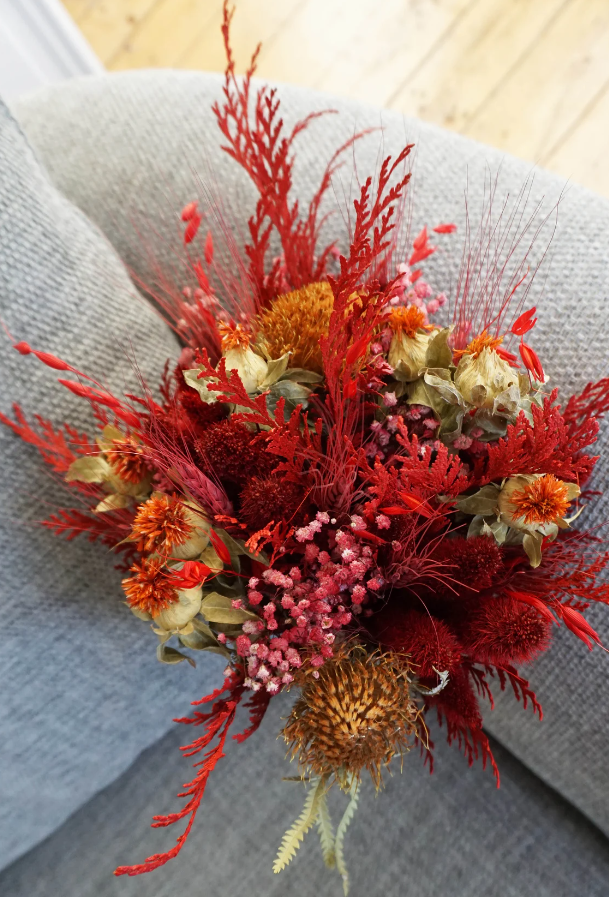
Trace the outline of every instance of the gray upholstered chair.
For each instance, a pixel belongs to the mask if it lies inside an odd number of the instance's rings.
[[[341,883],[325,872],[315,838],[282,876],[271,875],[273,851],[300,807],[299,787],[283,783],[283,746],[275,740],[282,700],[246,746],[233,745],[211,781],[197,827],[179,859],[145,878],[112,878],[113,868],[170,846],[177,833],[149,830],[150,815],[169,810],[190,769],[176,747],[186,738],[170,721],[221,677],[221,659],[205,657],[196,669],[157,665],[149,632],[122,606],[119,579],[104,549],[84,542],[66,544],[32,523],[66,499],[61,487],[41,466],[34,452],[3,428],[0,432],[0,598],[2,610],[0,753],[0,893],[11,897],[164,895],[337,894]],[[227,219],[243,232],[254,196],[245,176],[222,152],[210,106],[221,90],[218,75],[156,71],[92,78],[48,89],[20,102],[11,113],[0,106],[0,316],[16,337],[73,360],[117,388],[135,381],[132,353],[145,377],[154,383],[164,358],[179,351],[173,335],[131,284],[126,269],[146,284],[163,271],[178,278],[180,244],[175,212],[196,195],[204,205],[210,190],[222,197]],[[354,893],[439,897],[605,897],[609,892],[608,656],[559,631],[551,652],[530,672],[546,714],[542,723],[505,695],[485,718],[503,776],[499,792],[490,773],[468,763],[437,734],[437,765],[432,777],[412,754],[377,799],[368,787],[347,844]],[[288,121],[329,105],[342,113],[316,122],[298,157],[297,192],[306,197],[332,151],[357,128],[383,125],[357,148],[357,172],[375,170],[380,152],[396,151],[407,140],[417,144],[412,213],[414,226],[451,219],[463,224],[465,179],[473,219],[490,172],[499,172],[497,196],[516,195],[531,172],[526,164],[418,121],[288,87],[279,88]],[[608,371],[609,202],[572,185],[563,196],[549,262],[532,290],[540,311],[536,337],[552,376],[567,392]],[[0,342],[0,409],[18,400],[26,411],[87,427],[87,414],[74,397],[57,389],[52,372],[13,352]],[[554,176],[537,171],[528,199],[551,208],[565,186]],[[435,283],[453,285],[459,240],[437,260],[430,273]],[[609,643],[609,615],[599,608],[589,618]],[[595,477],[598,489],[607,483],[609,448],[605,428],[606,454]],[[337,214],[328,225],[344,243],[345,221]],[[591,525],[609,514],[609,503],[602,499]],[[351,159],[341,182],[349,188]]]

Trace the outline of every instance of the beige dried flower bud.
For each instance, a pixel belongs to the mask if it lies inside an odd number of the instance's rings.
[[[459,361],[455,374],[455,384],[466,402],[478,408],[497,412],[497,405],[516,406],[521,395],[528,393],[528,384],[524,383],[517,370],[511,367],[493,348],[485,347],[477,354],[464,354]]]
[[[162,611],[154,617],[154,623],[159,629],[172,632],[180,630],[188,624],[199,612],[201,606],[202,596],[202,587],[198,586],[192,589],[182,590],[177,592],[178,600]]]
[[[388,354],[388,362],[394,369],[400,380],[404,382],[411,382],[418,379],[421,371],[425,366],[428,347],[433,334],[421,331],[410,337],[403,332],[394,334]]]

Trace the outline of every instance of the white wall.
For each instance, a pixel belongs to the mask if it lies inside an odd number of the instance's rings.
[[[9,100],[45,84],[64,80],[78,75],[103,72],[103,67],[59,0],[0,0],[0,96]]]

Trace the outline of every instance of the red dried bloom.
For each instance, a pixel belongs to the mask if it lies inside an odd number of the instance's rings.
[[[426,325],[426,314],[421,309],[414,305],[406,307],[398,307],[392,310],[389,316],[389,323],[393,332],[397,334],[404,334],[410,338],[414,338],[418,330],[424,328],[429,330],[433,329],[430,325]]]
[[[509,501],[517,508],[514,517],[524,517],[524,524],[544,524],[553,522],[557,519],[564,517],[568,510],[570,503],[568,485],[550,474],[541,477],[523,489],[512,494]]]
[[[127,437],[123,440],[112,440],[112,449],[105,449],[105,456],[116,474],[124,480],[131,483],[138,483],[148,474],[148,469],[141,444],[131,437]]]
[[[167,555],[176,547],[183,545],[191,535],[193,528],[186,508],[183,502],[174,497],[162,494],[155,495],[140,505],[134,519],[132,531],[132,538],[137,541],[137,547],[140,552],[157,552]]]
[[[481,601],[476,612],[467,619],[460,635],[463,646],[476,662],[502,667],[530,662],[549,647],[552,623],[540,615],[534,608],[508,597],[490,598]]]
[[[456,637],[447,624],[441,620],[415,610],[409,610],[400,605],[398,597],[374,617],[374,632],[381,644],[397,652],[407,654],[417,677],[423,678],[436,677],[434,670],[451,672],[460,664],[462,651]]]
[[[272,457],[265,452],[264,444],[243,424],[230,419],[211,425],[197,442],[197,449],[204,470],[222,480],[228,480],[244,486],[254,476],[270,473],[274,463]]]
[[[482,728],[482,717],[480,711],[478,699],[474,691],[467,669],[459,668],[451,675],[445,688],[432,698],[428,699],[430,704],[438,708],[439,716],[445,717],[449,729],[462,730],[476,730]]]
[[[185,413],[187,420],[181,429],[185,431],[192,430],[195,434],[200,436],[211,424],[219,422],[227,417],[227,408],[223,403],[217,402],[209,403],[202,401],[196,390],[186,384],[180,387],[178,395],[181,408]]]
[[[453,356],[456,361],[464,355],[471,355],[476,359],[486,347],[496,351],[503,341],[503,337],[493,337],[484,329],[479,335],[472,339],[466,348],[455,350]]]
[[[245,487],[241,493],[241,503],[240,518],[251,528],[258,530],[270,522],[288,521],[293,524],[300,523],[303,517],[305,501],[305,492],[300,484],[284,480],[275,475],[265,477],[254,477]]]
[[[502,552],[494,539],[486,536],[478,536],[469,539],[458,537],[442,540],[435,556],[445,562],[447,566],[447,575],[473,590],[480,591],[488,588],[502,576],[505,572]],[[457,589],[459,584],[452,583]]]
[[[137,562],[130,568],[134,575],[123,580],[122,585],[126,595],[129,607],[148,613],[154,617],[178,600],[177,592],[172,586],[163,571],[163,559],[153,557],[151,558],[143,558],[141,562]]]

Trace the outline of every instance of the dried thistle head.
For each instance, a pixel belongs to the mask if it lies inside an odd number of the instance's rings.
[[[412,672],[405,659],[397,654],[367,654],[362,648],[345,649],[323,665],[316,679],[311,669],[302,674],[300,696],[294,706],[282,733],[291,750],[292,759],[298,757],[300,766],[318,776],[335,777],[342,787],[346,787],[365,770],[369,772],[377,788],[381,785],[382,768],[389,764],[393,757],[407,752],[424,729],[418,708],[411,696],[409,688]]]
[[[278,296],[266,310],[261,314],[259,322],[260,339],[271,358],[278,358],[287,352],[291,352],[290,367],[303,368],[319,373],[323,372],[321,352],[319,343],[321,338],[327,335],[333,307],[333,294],[330,286],[326,281],[309,284],[292,292]]]

